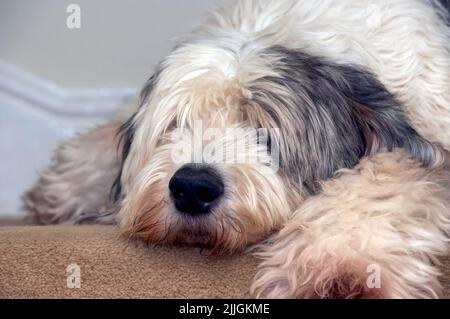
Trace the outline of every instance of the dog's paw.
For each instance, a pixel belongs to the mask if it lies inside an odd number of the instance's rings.
[[[302,261],[297,261],[291,264],[277,265],[268,263],[264,263],[260,269],[251,288],[251,292],[254,297],[261,298],[300,298],[343,299],[361,299],[390,298],[389,291],[385,285],[385,280],[382,280],[380,269],[375,265],[369,264],[365,267],[363,262],[357,259],[344,262],[331,258],[319,264],[300,264]]]
[[[409,256],[389,254],[374,247],[369,250],[356,250],[349,244],[334,238],[325,237],[325,239],[315,238],[307,232],[302,235],[294,232],[287,235],[281,233],[271,245],[264,246],[257,255],[264,259],[260,265],[250,290],[252,297],[259,298],[294,298],[347,299],[410,298],[439,298],[442,294],[441,286],[437,278],[438,272],[434,266],[414,256]]]

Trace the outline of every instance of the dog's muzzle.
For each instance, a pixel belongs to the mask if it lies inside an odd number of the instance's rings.
[[[176,208],[180,212],[195,216],[202,215],[210,213],[212,209],[218,202],[224,193],[224,184],[222,178],[213,168],[206,166],[201,166],[194,164],[187,164],[182,167],[174,174],[169,183],[169,187],[172,199]]]

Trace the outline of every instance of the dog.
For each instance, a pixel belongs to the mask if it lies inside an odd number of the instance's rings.
[[[159,65],[142,90],[139,102],[132,112],[63,143],[57,151],[52,165],[44,172],[35,186],[24,195],[25,207],[37,223],[118,223],[123,236],[153,244],[203,247],[216,254],[241,252],[252,246],[262,261],[250,290],[252,296],[262,298],[434,298],[442,296],[438,267],[440,257],[447,254],[450,224],[448,176],[445,164],[450,148],[450,9],[449,2],[434,0],[301,0],[242,0],[223,6],[211,13],[203,24],[183,39]]]

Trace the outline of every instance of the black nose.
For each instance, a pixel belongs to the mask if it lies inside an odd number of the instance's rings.
[[[197,215],[209,213],[218,200],[224,193],[224,185],[222,180],[218,173],[213,169],[209,167],[199,166],[188,164],[179,169],[173,176],[169,183],[169,187],[174,204],[179,211],[192,215]]]

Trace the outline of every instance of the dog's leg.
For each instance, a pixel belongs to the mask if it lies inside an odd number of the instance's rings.
[[[110,204],[110,190],[119,169],[117,132],[120,125],[119,121],[98,127],[84,134],[78,136],[62,144],[57,150],[51,166],[48,170],[44,172],[34,187],[24,195],[25,206],[34,222],[41,224],[62,223],[73,223],[88,222],[94,219],[96,223],[112,223],[115,217],[108,211]]]
[[[441,292],[436,265],[439,256],[447,253],[448,236],[450,229],[450,216],[448,202],[448,191],[435,182],[443,177],[444,172],[429,172],[405,157],[401,151],[390,152],[363,159],[355,169],[342,171],[336,178],[324,183],[322,193],[305,201],[285,227],[261,252],[260,256],[264,258],[251,289],[253,295],[258,297],[281,298],[404,298],[439,297]]]

